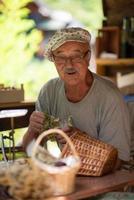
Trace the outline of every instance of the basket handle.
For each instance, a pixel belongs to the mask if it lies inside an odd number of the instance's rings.
[[[33,149],[32,153],[32,157],[35,157],[36,151],[37,148],[42,139],[48,135],[52,134],[53,133],[57,133],[63,137],[67,142],[69,144],[70,148],[71,149],[74,156],[79,157],[77,152],[76,151],[74,146],[71,140],[70,139],[62,130],[58,129],[52,129],[45,131],[41,134],[40,134],[35,143]]]

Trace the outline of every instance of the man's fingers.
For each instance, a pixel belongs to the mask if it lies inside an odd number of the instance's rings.
[[[41,112],[34,111],[31,116],[30,119],[30,121],[34,121],[40,124],[43,124],[45,119],[44,114]]]
[[[31,128],[34,128],[38,130],[40,130],[44,127],[40,124],[35,122],[32,122],[30,125]]]

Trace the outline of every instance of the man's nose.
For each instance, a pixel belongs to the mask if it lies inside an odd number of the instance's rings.
[[[71,58],[67,58],[66,60],[66,64],[68,67],[68,68],[72,66],[72,62]]]

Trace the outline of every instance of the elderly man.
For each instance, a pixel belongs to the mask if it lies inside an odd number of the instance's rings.
[[[43,129],[44,117],[43,113],[47,113],[62,120],[66,120],[68,116],[72,116],[73,122],[73,126],[100,140],[113,145],[118,149],[118,160],[129,161],[130,141],[130,129],[128,111],[121,94],[114,84],[110,81],[103,78],[92,72],[88,69],[91,55],[90,42],[91,37],[89,32],[87,30],[80,28],[67,28],[56,32],[49,42],[46,48],[46,57],[55,64],[59,77],[51,80],[42,87],[36,105],[36,110],[31,114],[28,130],[23,139],[24,148],[27,150],[33,139],[36,139]],[[67,131],[67,135],[72,132]]]

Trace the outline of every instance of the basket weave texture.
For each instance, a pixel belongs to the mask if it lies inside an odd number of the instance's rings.
[[[111,145],[103,142],[99,140],[89,136],[89,135],[77,129],[74,129],[74,132],[70,138],[73,143],[78,154],[81,160],[81,166],[78,172],[79,175],[94,176],[101,176],[108,173],[113,170],[114,167],[117,159],[118,153],[116,148],[115,148]],[[71,152],[69,147],[68,144],[65,144],[62,150],[62,154],[64,158],[65,157],[68,156]]]

